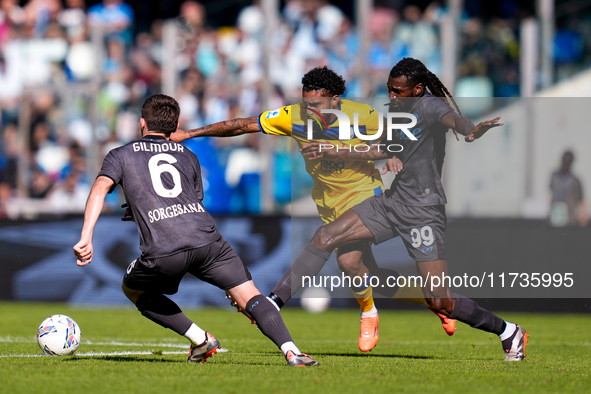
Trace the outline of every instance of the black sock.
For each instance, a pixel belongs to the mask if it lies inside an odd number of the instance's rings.
[[[374,294],[377,293],[387,298],[393,298],[399,288],[397,284],[397,279],[400,275],[397,271],[389,269],[380,269],[378,273],[374,274],[373,271],[370,275],[379,277],[379,282],[381,286],[375,287],[373,288]],[[388,280],[389,276],[395,279]]]
[[[321,249],[310,243],[309,243],[294,261],[291,266],[283,275],[272,291],[273,294],[280,298],[281,301],[284,305],[302,286],[302,276],[308,276],[312,277],[318,274],[330,256],[330,253]]]
[[[137,299],[136,306],[141,313],[141,314],[154,322],[183,336],[186,333],[193,323],[181,310],[177,304],[162,294],[156,293],[144,293]]]
[[[287,271],[275,287],[272,292],[279,296],[284,304],[302,287],[302,278],[305,276],[312,277],[318,274],[330,256],[331,253],[317,247],[313,244],[309,243],[294,261],[289,269],[290,273],[289,277]]]
[[[279,312],[271,302],[263,295],[260,294],[250,299],[246,305],[247,312],[253,317],[256,322],[258,327],[262,333],[270,339],[280,348],[284,343],[293,341],[290,334]]]
[[[285,272],[281,278],[277,283],[271,292],[269,297],[281,308],[291,297],[291,273],[292,271],[290,266]]]
[[[504,330],[506,324],[503,320],[492,313],[480,307],[477,303],[470,299],[461,297],[456,295],[455,306],[449,318],[458,320],[467,324],[474,328],[475,328],[500,335]]]

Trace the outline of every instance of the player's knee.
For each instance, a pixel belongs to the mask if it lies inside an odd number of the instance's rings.
[[[350,262],[337,260],[339,269],[343,272],[348,273],[346,272],[350,271],[351,266]]]
[[[337,246],[335,236],[331,231],[330,226],[324,225],[317,229],[311,242],[311,243],[319,248],[327,251],[331,251]]]
[[[254,297],[261,294],[254,284],[255,283],[251,280],[233,288],[226,291],[243,310],[246,306],[248,301]]]
[[[136,304],[139,297],[144,293],[141,291],[133,290],[128,288],[125,284],[126,283],[122,283],[121,287],[123,292],[127,298],[135,304]]]
[[[351,276],[353,276],[357,275],[362,268],[363,264],[360,260],[356,261],[344,259],[343,260],[339,259],[337,259],[339,269],[347,274]]]

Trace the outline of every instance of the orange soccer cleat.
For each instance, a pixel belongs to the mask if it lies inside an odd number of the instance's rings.
[[[379,338],[379,332],[378,325],[379,321],[379,317],[376,313],[376,316],[370,317],[361,317],[361,327],[360,334],[358,342],[359,349],[363,352],[367,352],[373,349],[377,345]]]
[[[436,312],[432,309],[429,306],[428,310],[429,309],[440,318],[443,327],[445,331],[449,336],[453,335],[456,329],[456,321],[455,319],[451,319],[442,314]]]

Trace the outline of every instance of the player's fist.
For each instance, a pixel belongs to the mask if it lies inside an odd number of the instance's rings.
[[[73,248],[77,259],[77,266],[84,266],[91,263],[93,255],[93,247],[92,242],[81,239]]]
[[[125,210],[122,218],[120,219],[123,221],[135,221],[133,214],[128,204],[129,203],[125,203],[121,205],[121,208],[125,208]]]

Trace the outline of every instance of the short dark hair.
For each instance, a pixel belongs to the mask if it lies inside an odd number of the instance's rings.
[[[332,96],[335,95],[343,95],[346,90],[345,82],[344,78],[325,66],[323,67],[317,67],[306,73],[302,79],[303,91],[307,92],[319,90],[323,90]]]
[[[155,131],[167,134],[170,134],[176,132],[180,113],[179,103],[173,98],[169,96],[161,94],[154,94],[145,100],[141,110],[141,117],[145,120],[149,131]]]

